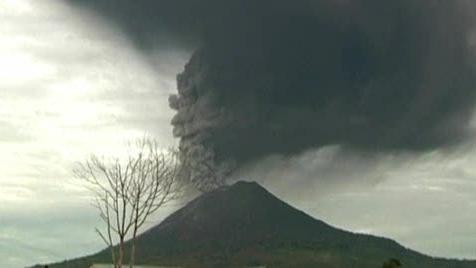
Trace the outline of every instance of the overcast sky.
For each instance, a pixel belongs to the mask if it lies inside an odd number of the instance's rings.
[[[127,140],[148,134],[156,137],[166,147],[174,144],[169,123],[173,113],[168,107],[167,98],[175,89],[175,74],[179,72],[187,56],[172,52],[157,56],[157,64],[152,68],[153,62],[135,52],[119,32],[86,13],[73,10],[59,1],[1,0],[0,8],[0,115],[0,267],[21,267],[29,264],[70,258],[100,249],[102,245],[94,233],[94,228],[97,224],[97,214],[89,205],[89,201],[71,175],[71,167],[75,161],[82,161],[89,153],[112,154],[122,147]]]
[[[146,56],[135,49],[128,39],[114,26],[83,10],[74,9],[58,0],[0,0],[0,143],[0,267],[16,267],[71,258],[100,250],[102,243],[93,230],[98,223],[96,211],[89,205],[88,196],[71,176],[71,168],[74,162],[83,160],[89,153],[116,154],[128,139],[139,137],[147,133],[156,137],[166,147],[176,143],[172,137],[170,121],[174,113],[167,105],[167,97],[176,91],[175,78],[191,54],[183,51],[164,51]],[[394,154],[384,153],[370,156],[344,151],[338,146],[331,146],[309,151],[291,158],[275,155],[242,169],[236,177],[258,180],[280,197],[312,215],[342,228],[390,237],[409,247],[434,256],[476,258],[476,148],[469,142],[449,151],[439,150],[416,154]]]

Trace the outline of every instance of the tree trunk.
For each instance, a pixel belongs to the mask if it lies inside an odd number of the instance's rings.
[[[138,227],[139,215],[139,208],[137,205],[135,211],[135,216],[133,228],[132,245],[130,256],[130,268],[133,268],[135,264],[136,246],[136,237],[139,226]],[[140,192],[139,190],[138,197],[140,196]],[[139,203],[139,199],[135,202]]]
[[[115,250],[113,245],[110,246],[112,259],[113,263],[113,267],[116,268],[118,268],[117,265],[115,254],[114,250],[115,252]]]
[[[120,239],[119,251],[119,255],[117,263],[117,267],[120,268],[122,268],[122,266],[124,258],[124,239],[122,236]]]
[[[132,243],[130,258],[130,268],[133,268],[135,264],[136,245],[136,235],[135,231],[133,236]]]

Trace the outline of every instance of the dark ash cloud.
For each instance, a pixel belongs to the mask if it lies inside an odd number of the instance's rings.
[[[192,152],[196,146],[210,148],[217,161],[230,160],[240,164],[271,154],[293,154],[311,148],[332,144],[340,144],[360,151],[423,151],[457,144],[466,137],[475,99],[474,55],[468,39],[473,26],[470,16],[471,7],[465,0],[441,1],[321,0],[279,1],[223,0],[153,1],[106,1],[70,0],[78,4],[88,5],[102,12],[122,27],[144,52],[177,43],[198,48],[178,79],[178,95],[171,98],[171,105],[178,113],[172,121],[175,135],[181,138],[181,149]]]

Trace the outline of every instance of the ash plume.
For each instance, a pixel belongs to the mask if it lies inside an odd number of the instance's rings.
[[[164,46],[156,40],[172,40],[188,48],[193,47],[195,52],[182,73],[178,77],[178,94],[170,98],[170,106],[178,112],[172,120],[175,136],[180,138],[180,149],[192,157],[207,156],[196,160],[209,162],[219,170],[241,165],[272,154],[295,154],[309,149],[335,144],[365,152],[422,151],[451,146],[465,140],[476,97],[475,85],[474,50],[469,39],[473,30],[472,5],[463,0],[445,1],[317,0],[281,1],[222,0],[154,1],[88,1],[70,0],[77,4],[90,5],[118,23],[146,54],[150,49]]]

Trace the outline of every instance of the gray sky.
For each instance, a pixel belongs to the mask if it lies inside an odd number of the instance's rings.
[[[89,204],[88,195],[71,176],[72,164],[85,158],[89,153],[118,154],[126,140],[148,134],[156,136],[165,146],[173,145],[170,122],[174,112],[168,108],[167,97],[176,91],[175,78],[190,55],[180,51],[168,51],[146,56],[134,49],[134,45],[116,28],[91,14],[70,7],[57,0],[0,0],[0,153],[0,267],[20,267],[36,263],[61,260],[95,252],[103,246],[94,232],[94,227],[98,224],[96,212]],[[244,168],[237,177],[258,180],[280,197],[310,214],[337,226],[356,231],[388,236],[412,248],[435,256],[476,258],[476,167],[476,148],[471,144],[465,144],[450,151],[437,150],[418,154],[381,154],[370,157],[360,154],[345,152],[337,145],[309,151],[291,158],[276,155]]]
[[[311,150],[295,157],[272,156],[260,162],[246,168],[243,177],[257,180],[279,197],[290,202],[294,206],[333,225],[349,230],[389,237],[408,247],[433,256],[468,258],[476,258],[476,251],[474,233],[476,233],[475,217],[473,213],[476,209],[476,169],[474,165],[476,161],[476,149],[474,145],[467,144],[451,152],[435,151],[417,155],[402,154],[373,156],[369,158],[360,154],[349,154],[337,146],[324,147],[318,150]]]
[[[89,205],[87,195],[71,176],[71,168],[74,162],[82,160],[90,153],[115,154],[127,140],[142,136],[146,133],[156,136],[166,147],[174,144],[169,123],[173,113],[168,107],[167,97],[175,90],[175,74],[180,71],[187,56],[172,52],[156,56],[157,64],[135,52],[119,32],[85,13],[73,10],[59,1],[41,0],[1,0],[0,5],[0,98],[0,203],[0,267],[20,267],[30,264],[63,259],[94,252],[103,246],[94,233],[94,228],[97,224],[97,213]]]

